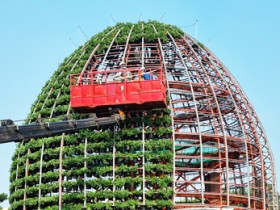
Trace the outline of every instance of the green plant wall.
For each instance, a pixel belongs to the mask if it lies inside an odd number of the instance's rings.
[[[59,202],[62,201],[62,209],[110,209],[115,205],[115,209],[139,209],[144,203],[147,208],[167,209],[172,207],[172,199],[173,145],[171,140],[172,134],[170,111],[166,109],[142,112],[134,112],[128,115],[125,121],[120,122],[118,131],[113,126],[92,131],[87,129],[71,135],[65,134],[59,136],[42,138],[19,143],[12,159],[10,178],[10,200],[12,210],[27,208],[28,209],[59,209]],[[69,75],[81,72],[93,50],[97,49],[96,53],[103,53],[109,46],[116,34],[120,31],[119,36],[115,39],[115,44],[125,44],[132,25],[134,25],[129,43],[139,43],[142,37],[149,42],[157,42],[159,37],[162,42],[168,42],[167,33],[171,33],[175,37],[181,37],[184,33],[177,27],[152,21],[133,23],[119,23],[97,34],[76,50],[62,62],[52,76],[46,83],[32,106],[26,123],[42,121],[58,121],[70,117],[76,119],[87,117],[76,113],[70,108],[69,85]],[[153,32],[156,27],[157,35]]]

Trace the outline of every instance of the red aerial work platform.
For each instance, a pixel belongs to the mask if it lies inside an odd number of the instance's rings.
[[[142,69],[132,69],[113,70],[99,71],[95,71],[85,74],[76,74],[70,75],[70,89],[71,107],[78,112],[98,112],[102,113],[107,112],[109,108],[113,108],[120,107],[121,109],[130,111],[143,110],[158,108],[166,108],[166,87],[163,69],[159,68],[145,70],[145,73]]]

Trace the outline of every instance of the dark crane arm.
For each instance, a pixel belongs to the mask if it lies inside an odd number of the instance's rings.
[[[26,140],[33,138],[47,137],[51,136],[58,135],[65,132],[68,133],[72,133],[82,129],[89,128],[95,128],[104,126],[113,125],[117,123],[119,119],[121,119],[119,114],[115,114],[109,117],[96,118],[96,117],[84,119],[76,120],[65,120],[57,122],[45,122],[22,125],[19,126],[14,124],[12,120],[0,120],[1,124],[0,129],[0,144],[5,143],[12,142],[16,142]]]

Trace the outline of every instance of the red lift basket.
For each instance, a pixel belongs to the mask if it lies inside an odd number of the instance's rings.
[[[71,107],[78,112],[88,113],[91,112],[107,113],[108,109],[117,107],[126,110],[130,111],[145,110],[159,108],[166,108],[166,83],[164,73],[162,68],[156,68],[143,71],[139,69],[105,70],[107,71],[96,71],[85,74],[74,74],[70,75],[70,93]]]

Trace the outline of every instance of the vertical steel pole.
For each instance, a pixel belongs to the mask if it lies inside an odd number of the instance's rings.
[[[41,152],[40,161],[40,166],[39,171],[40,175],[39,178],[39,185],[38,200],[38,210],[40,210],[41,200],[40,202],[41,198],[41,192],[42,176],[42,169],[43,161],[44,145],[44,140],[43,140]]]
[[[86,208],[87,201],[87,197],[86,197],[87,195],[86,184],[87,176],[85,172],[84,174],[84,208]],[[84,167],[86,170],[87,166],[87,140],[89,139],[85,138],[85,142],[84,155],[85,160],[84,161]]]
[[[26,202],[27,197],[26,193],[27,183],[26,179],[25,179],[24,192],[24,199],[23,210],[26,210],[27,209],[25,204]],[[28,174],[28,169],[29,161],[28,156],[30,153],[30,149],[28,149],[27,157],[26,161],[25,174],[25,178],[29,175]]]
[[[143,205],[144,207],[146,203],[145,192],[145,187],[146,189],[145,182],[146,184],[145,175],[145,131],[144,116],[144,112],[142,112],[142,120],[143,118],[142,127],[142,174],[143,180],[142,178],[143,194]]]
[[[115,158],[116,148],[115,143],[116,145],[115,140],[116,134],[118,130],[118,126],[116,124],[114,127],[114,133],[113,148],[113,206],[115,206],[115,199],[116,201],[115,196],[115,192],[116,188],[115,183],[115,167],[116,169],[115,164]]]
[[[63,192],[62,182],[63,182],[62,178],[63,168],[62,170],[63,158],[63,153],[64,141],[65,133],[63,133],[61,139],[60,151],[59,158],[59,210],[62,210],[62,190]]]

